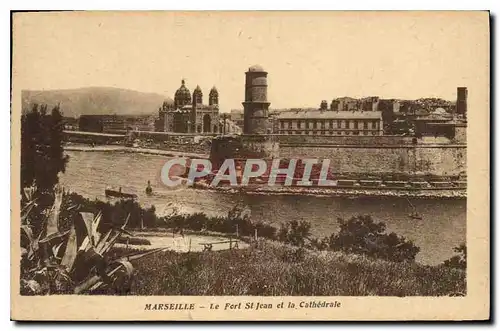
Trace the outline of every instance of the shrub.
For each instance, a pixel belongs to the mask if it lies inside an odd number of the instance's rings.
[[[382,222],[375,222],[370,215],[353,217],[346,221],[339,219],[340,225],[340,231],[330,236],[330,248],[334,250],[339,250],[347,253],[362,254],[373,257],[395,262],[414,261],[416,254],[421,250],[413,242],[392,232],[388,234],[386,232],[386,225]]]
[[[462,243],[462,244],[458,246],[453,249],[457,254],[449,259],[443,262],[443,265],[447,267],[461,269],[465,270],[467,266],[467,251],[465,243]]]
[[[283,242],[289,244],[296,246],[304,246],[305,242],[310,236],[311,224],[306,221],[301,221],[293,220],[281,225],[278,234],[278,239]]]

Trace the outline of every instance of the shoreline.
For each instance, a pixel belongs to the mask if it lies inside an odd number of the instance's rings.
[[[275,188],[268,187],[250,188],[242,189],[244,188],[221,187],[215,188],[197,184],[192,188],[214,192],[219,192],[229,194],[242,193],[252,195],[300,195],[320,197],[345,197],[354,199],[368,197],[391,197],[426,198],[455,199],[467,199],[467,190],[462,190],[443,189],[427,190],[423,189],[419,190],[389,189],[384,190],[376,189],[368,189],[330,188],[274,187]]]

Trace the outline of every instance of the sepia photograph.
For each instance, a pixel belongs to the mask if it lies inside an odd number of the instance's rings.
[[[489,302],[489,17],[488,11],[424,12],[299,12],[158,11],[154,12],[12,12],[12,108],[11,112],[12,230],[12,319],[92,319],[92,314],[116,320],[203,319],[212,313],[220,319],[309,319],[333,319],[337,313],[357,319],[364,310],[349,299],[367,299],[366,307],[381,305],[372,312],[383,319],[462,319],[458,311],[476,301],[470,316],[488,318]],[[121,303],[105,313],[99,301]],[[58,309],[68,305],[73,306],[64,317]]]

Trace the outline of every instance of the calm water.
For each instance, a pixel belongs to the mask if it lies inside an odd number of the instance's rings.
[[[70,159],[65,174],[61,175],[61,182],[68,188],[87,197],[105,200],[104,189],[109,186],[116,188],[121,186],[123,191],[137,194],[141,203],[145,205],[154,204],[159,214],[170,211],[174,204],[183,212],[192,212],[201,211],[210,215],[226,214],[238,202],[243,202],[250,207],[253,219],[277,223],[293,219],[303,219],[312,223],[314,235],[327,236],[338,229],[337,218],[346,218],[358,214],[371,214],[376,220],[385,222],[389,231],[393,231],[414,241],[422,249],[417,256],[417,261],[428,264],[437,264],[454,254],[452,248],[465,240],[466,230],[466,200],[430,199],[411,199],[412,203],[423,216],[423,220],[410,219],[407,215],[413,210],[406,199],[390,197],[349,199],[333,197],[258,195],[239,195],[217,192],[211,192],[186,188],[170,190],[161,186],[159,179],[159,172],[167,157],[161,156],[111,152],[68,152]],[[149,179],[155,193],[152,197],[145,195],[144,190]]]

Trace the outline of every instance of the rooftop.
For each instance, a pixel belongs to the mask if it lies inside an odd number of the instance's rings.
[[[283,112],[278,115],[278,119],[382,119],[382,112],[378,111],[331,111],[309,110],[303,111],[291,111]]]

